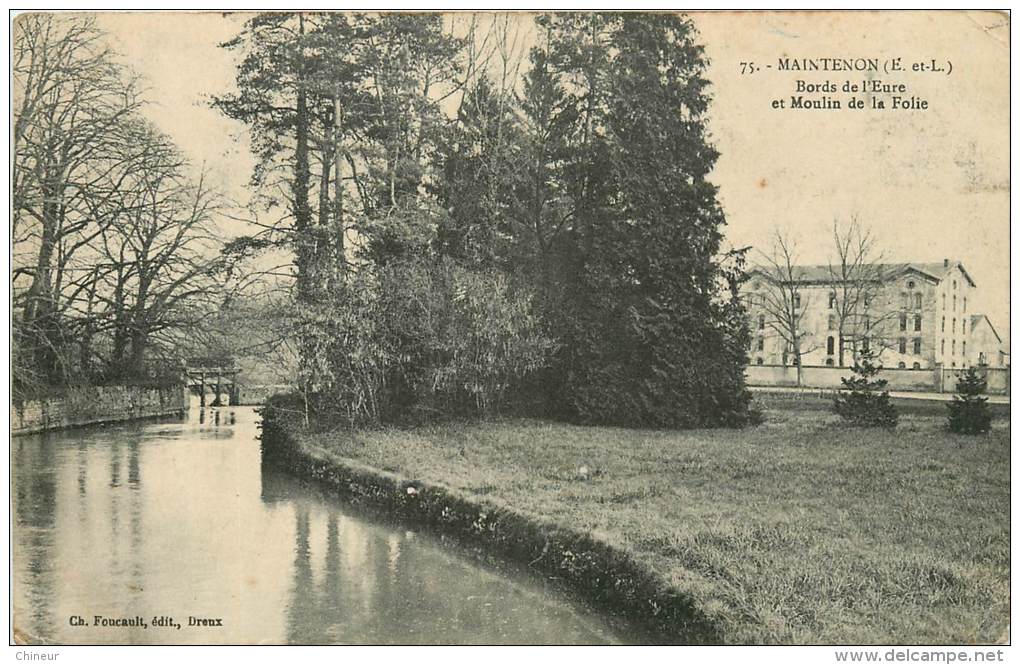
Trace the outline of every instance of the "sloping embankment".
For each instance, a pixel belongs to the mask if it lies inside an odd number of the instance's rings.
[[[684,595],[624,551],[571,528],[480,499],[438,483],[409,479],[330,454],[293,433],[297,428],[271,400],[262,412],[262,446],[264,462],[326,485],[347,501],[377,508],[404,522],[425,526],[534,569],[558,580],[599,608],[649,631],[649,642],[664,644],[703,644],[723,641],[717,627]]]

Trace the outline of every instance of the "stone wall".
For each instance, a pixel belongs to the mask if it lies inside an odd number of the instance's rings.
[[[1010,368],[986,367],[978,370],[987,382],[987,394],[1009,394]],[[941,372],[941,380],[942,392],[955,392],[958,379],[964,374],[965,370],[944,368],[935,372]]]
[[[924,369],[918,370],[908,369],[886,368],[879,373],[879,377],[888,380],[888,389],[892,391],[931,392],[955,392],[956,378],[964,371],[956,369]],[[775,386],[792,387],[797,386],[797,371],[795,366],[765,365],[751,365],[746,368],[747,384],[751,386]],[[801,386],[805,387],[837,389],[841,387],[841,378],[850,376],[851,372],[850,368],[806,366],[802,368]],[[984,368],[980,370],[986,374],[989,394],[1008,394],[1009,382],[1009,368]]]
[[[162,388],[146,388],[134,386],[105,386],[73,388],[64,396],[12,403],[11,408],[11,433],[16,435],[92,424],[161,416],[181,415],[188,409],[188,403],[184,385]]]

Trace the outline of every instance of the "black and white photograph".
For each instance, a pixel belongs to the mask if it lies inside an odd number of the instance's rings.
[[[9,659],[100,662],[129,644],[176,659],[219,662],[175,646],[672,646],[658,657],[711,661],[733,646],[826,647],[754,651],[784,662],[1006,662],[1011,638],[1010,343],[1010,11],[556,10],[333,7],[10,11]],[[307,657],[351,658],[333,648]],[[399,652],[411,663],[428,649]]]

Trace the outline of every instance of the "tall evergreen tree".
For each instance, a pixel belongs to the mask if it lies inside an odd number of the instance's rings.
[[[441,254],[486,267],[508,267],[513,252],[506,243],[513,243],[519,234],[514,213],[516,191],[514,186],[520,178],[520,152],[521,132],[513,118],[512,100],[501,99],[488,78],[483,75],[464,97],[456,121],[444,137],[440,149],[440,176],[433,187],[440,203],[449,214],[438,230],[438,250]]]
[[[561,360],[562,381],[576,414],[587,421],[685,426],[744,421],[749,400],[742,377],[746,356],[739,305],[727,287],[740,278],[720,257],[721,227],[725,220],[716,198],[716,187],[706,179],[718,155],[708,142],[705,123],[708,104],[705,60],[692,23],[678,16],[654,14],[569,14],[541,16],[538,21],[547,34],[547,46],[533,55],[533,62],[545,65],[564,93],[552,108],[572,123],[558,129],[569,148],[556,166],[571,210],[561,218],[567,246],[559,258],[564,307],[560,316],[566,350]]]
[[[361,237],[369,259],[380,260],[405,252],[403,230],[413,237],[419,230],[413,220],[443,121],[440,102],[457,84],[455,63],[464,43],[445,33],[441,15],[384,14],[377,15],[322,13],[261,13],[247,22],[241,34],[222,45],[242,54],[236,77],[238,92],[217,97],[213,104],[230,117],[247,124],[258,163],[251,181],[266,209],[285,208],[283,218],[271,224],[266,239],[294,250],[298,300],[311,303],[346,266],[345,233],[354,228]]]
[[[316,264],[316,242],[312,227],[316,222],[310,203],[312,180],[310,157],[311,133],[316,119],[327,113],[326,100],[314,95],[312,83],[316,61],[310,55],[308,34],[314,25],[304,14],[266,13],[257,15],[248,21],[240,35],[221,46],[243,53],[236,75],[238,92],[217,97],[212,103],[226,115],[248,126],[252,149],[259,160],[250,182],[268,210],[280,206],[282,197],[286,211],[281,220],[271,225],[270,238],[277,241],[282,236],[295,253],[297,299],[302,302],[314,302],[318,288],[314,268]]]

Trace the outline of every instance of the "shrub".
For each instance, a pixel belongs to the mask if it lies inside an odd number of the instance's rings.
[[[972,366],[958,379],[957,390],[952,402],[948,404],[948,427],[951,432],[966,434],[976,434],[987,433],[991,427],[991,416],[987,404],[987,398],[982,396],[985,392],[987,387],[986,381]]]
[[[841,378],[843,386],[834,399],[834,412],[845,420],[855,425],[869,427],[895,427],[898,421],[898,415],[890,400],[886,380],[875,378],[882,366],[876,364],[873,354],[866,352],[859,354],[852,369],[853,375],[849,378]]]
[[[468,269],[446,258],[435,262],[417,260],[395,261],[374,269],[362,269],[303,316],[307,381],[315,387],[320,408],[329,409],[352,425],[433,420],[447,417],[485,415],[499,412],[530,374],[542,368],[553,345],[541,332],[528,295],[513,288],[501,274]]]

